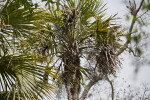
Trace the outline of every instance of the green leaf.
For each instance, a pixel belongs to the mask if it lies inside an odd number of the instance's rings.
[[[131,41],[129,40],[131,40],[131,35],[129,34],[126,35],[127,40]]]
[[[136,29],[131,33],[137,33],[138,31],[138,29]]]
[[[135,50],[137,54],[138,57],[139,55],[139,58],[142,54],[142,52],[140,48],[136,48]]]
[[[126,15],[126,20],[129,21],[130,20],[130,16],[128,15]]]
[[[80,66],[80,72],[84,75],[89,78],[88,73],[89,75],[89,73],[88,69],[84,68]]]

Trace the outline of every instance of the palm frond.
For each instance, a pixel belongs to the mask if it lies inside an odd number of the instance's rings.
[[[30,56],[25,55],[17,56],[8,55],[1,58],[0,63],[0,91],[7,93],[7,95],[6,97],[10,99],[11,97],[17,99],[21,98],[26,100],[26,99],[30,100],[34,98],[38,98],[36,99],[43,98],[43,96],[45,96],[49,97],[52,92],[56,92],[54,90],[56,87],[51,84],[45,84],[43,83],[43,79],[45,71],[45,67],[38,61],[42,59],[36,58],[35,57],[35,56],[28,55]],[[52,70],[49,70],[48,75],[52,77],[55,77],[55,79],[58,79],[58,77],[55,72],[52,72]]]
[[[35,54],[34,49],[30,47],[32,46],[29,40],[29,38],[33,42],[35,42],[34,36],[36,36],[35,31],[36,28],[33,23],[37,20],[40,20],[41,16],[41,11],[31,7],[33,6],[28,1],[24,0],[7,0],[1,5],[0,6],[0,98],[12,100],[27,100],[36,99],[49,98],[56,88],[53,84],[45,83],[43,79],[45,71],[46,73],[47,71],[47,75],[56,79],[58,79],[58,77],[55,72],[56,71],[53,71],[49,65],[45,65],[46,61],[42,58],[46,58]],[[25,4],[22,3],[27,3]],[[33,53],[34,52],[34,56]]]

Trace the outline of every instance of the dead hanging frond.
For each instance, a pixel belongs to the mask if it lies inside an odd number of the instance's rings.
[[[122,41],[120,39],[120,37],[122,34],[120,27],[121,26],[115,25],[111,26],[110,23],[111,20],[114,20],[111,18],[110,18],[105,21],[101,21],[99,18],[97,21],[96,41],[96,48],[98,52],[96,52],[96,58],[95,56],[96,62],[96,68],[100,74],[101,75],[114,75],[115,77],[116,72],[120,65],[121,64],[119,60],[118,55],[116,55],[117,51],[120,47],[121,44],[118,42]]]
[[[96,61],[97,65],[96,63],[97,66],[96,66],[101,75],[110,75],[111,74],[115,76],[116,72],[116,71],[119,67],[120,66],[120,62],[118,58],[118,56],[116,56],[112,50],[107,46],[103,47],[105,48],[102,48],[101,52],[96,56]]]
[[[118,27],[114,26],[116,27],[107,28],[106,32],[104,33],[103,34],[100,30],[99,33],[101,33],[100,36],[98,44],[97,48],[98,47],[99,52],[97,52],[96,59],[96,67],[102,76],[103,75],[109,75],[111,74],[115,76],[116,72],[120,65],[121,64],[119,60],[118,55],[116,55],[117,49],[119,49],[119,45],[120,45],[122,44],[119,44],[119,40],[120,42],[119,35],[122,33],[118,32],[118,29],[121,27]]]

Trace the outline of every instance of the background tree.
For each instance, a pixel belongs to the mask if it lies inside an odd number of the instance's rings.
[[[132,46],[129,48],[131,48],[130,52],[135,56],[136,56],[133,60],[134,64],[136,67],[135,73],[136,72],[138,72],[139,68],[143,66],[148,65],[149,60],[149,56],[146,56],[150,54],[146,53],[147,49],[149,48],[149,30],[144,29],[149,27],[149,10],[150,4],[149,6],[150,1],[148,0],[144,0],[140,2],[134,0],[127,3],[128,6],[127,7],[130,12],[134,12],[129,8],[133,8],[137,10],[134,11],[137,11],[138,11],[138,12],[134,20],[136,21],[134,22],[132,30],[133,38],[131,38],[131,42]],[[129,12],[126,16],[127,21],[128,21],[132,20],[134,15],[133,15],[130,13]],[[140,7],[139,12],[137,9],[139,9],[137,8],[139,5]],[[133,46],[134,44],[134,48]],[[147,47],[148,45],[148,48]]]

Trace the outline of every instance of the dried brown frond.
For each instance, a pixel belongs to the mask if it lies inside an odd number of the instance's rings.
[[[97,50],[100,52],[97,52],[96,57],[96,68],[100,74],[101,75],[105,76],[106,75],[111,75],[115,76],[116,74],[117,69],[120,67],[121,63],[119,59],[117,54],[115,53],[117,53],[117,49],[119,49],[121,44],[119,43],[120,41],[119,36],[122,34],[119,29],[120,29],[120,26],[113,26],[109,28],[106,28],[106,29],[105,33],[100,31],[98,31],[100,35],[99,36],[99,41],[97,45]]]
[[[111,74],[115,76],[116,75],[116,71],[119,67],[120,66],[120,62],[118,58],[119,57],[115,55],[113,51],[108,48],[110,47],[105,46],[107,47],[103,47],[100,53],[98,53],[100,54],[96,56],[97,66],[96,66],[101,75],[110,75]]]

